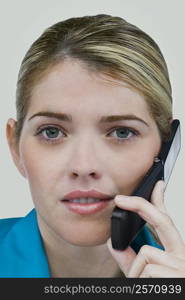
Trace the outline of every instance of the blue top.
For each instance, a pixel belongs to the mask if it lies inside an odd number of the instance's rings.
[[[36,212],[34,208],[24,217],[1,219],[0,222],[0,278],[47,278],[51,277],[46,253],[44,247],[42,238],[39,229],[37,221]],[[146,226],[144,226],[131,245],[134,250],[138,252],[141,246],[145,244],[151,245],[158,248],[162,247],[156,243]]]

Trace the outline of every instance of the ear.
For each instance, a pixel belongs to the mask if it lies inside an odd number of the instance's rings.
[[[170,125],[172,124],[173,120],[173,118],[169,118],[168,120]]]
[[[17,123],[14,119],[9,119],[6,126],[6,132],[7,140],[9,147],[11,155],[15,164],[17,168],[21,174],[22,176],[26,178],[26,173],[23,166],[19,153],[19,144],[16,140],[15,135],[16,122]]]

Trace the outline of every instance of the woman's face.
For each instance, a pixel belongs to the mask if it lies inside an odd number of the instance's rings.
[[[155,122],[150,115],[143,97],[125,86],[127,85],[112,79],[112,83],[105,80],[109,77],[87,71],[79,61],[69,59],[62,63],[57,65],[34,87],[29,108],[22,131],[20,139],[17,164],[29,181],[32,197],[37,211],[40,228],[46,232],[52,232],[55,236],[72,244],[77,245],[93,246],[105,243],[110,235],[111,215],[115,205],[113,200],[107,201],[107,205],[102,209],[90,214],[82,214],[71,210],[62,199],[64,195],[75,190],[88,191],[94,189],[114,197],[119,194],[127,195],[131,194],[153,163],[154,157],[158,154],[161,142],[158,130]],[[68,115],[69,120],[62,118],[62,114]]]

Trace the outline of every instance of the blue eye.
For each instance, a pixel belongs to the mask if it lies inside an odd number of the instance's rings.
[[[116,128],[112,131],[111,132],[111,133],[115,133],[116,131],[116,135],[111,135],[116,138],[117,138],[118,141],[124,142],[125,140],[129,140],[133,137],[138,135],[138,132],[136,130],[130,129],[126,127],[118,127],[120,128]]]
[[[38,135],[39,135],[41,139],[42,139],[46,142],[56,142],[60,141],[61,138],[65,137],[65,135],[62,130],[54,126],[48,126],[43,128],[42,128],[35,134]]]
[[[59,129],[55,127],[52,127],[45,129],[41,132],[46,133],[44,134],[48,137],[47,138],[53,139],[58,137],[59,133]]]

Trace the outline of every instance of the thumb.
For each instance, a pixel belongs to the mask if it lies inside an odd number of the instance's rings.
[[[108,248],[112,255],[114,257],[118,264],[120,268],[123,272],[126,277],[128,274],[132,264],[136,256],[136,254],[135,252],[130,246],[128,247],[124,250],[116,250],[112,248],[112,245],[110,237],[107,242],[107,244]]]

